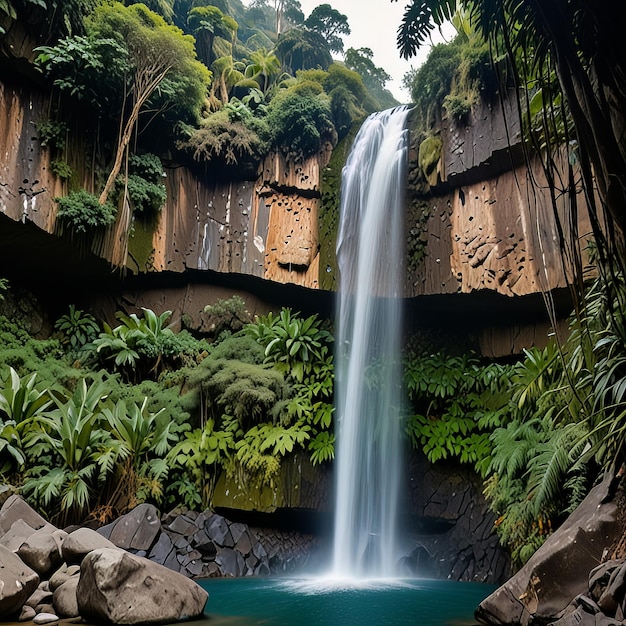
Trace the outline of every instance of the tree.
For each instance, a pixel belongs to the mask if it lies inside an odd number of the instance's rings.
[[[159,88],[167,86],[167,97],[161,108],[176,102],[177,98],[187,98],[198,116],[210,78],[209,71],[196,58],[193,38],[182,33],[177,27],[166,24],[163,18],[149,11],[145,6],[138,4],[126,8],[118,2],[97,7],[89,22],[90,35],[94,38],[109,38],[115,40],[127,51],[129,64],[124,90],[129,94],[129,112],[123,107],[120,118],[119,134],[114,162],[108,178],[100,197],[100,202],[104,204],[112,190],[122,165],[124,155],[142,111]]]
[[[349,35],[351,31],[349,26],[347,16],[341,13],[327,4],[321,4],[315,8],[304,22],[304,27],[321,35],[326,41],[329,49],[333,52],[342,53],[344,47],[341,35]]]
[[[362,78],[364,84],[371,93],[379,102],[382,107],[391,107],[397,104],[391,93],[384,87],[391,78],[382,67],[375,66],[373,59],[373,51],[369,48],[360,48],[358,49],[350,48],[346,51],[345,58],[345,63],[346,67],[358,73]]]
[[[296,70],[320,68],[325,70],[332,64],[332,57],[326,41],[319,33],[298,28],[294,28],[279,36],[274,52],[281,62],[284,69],[295,74]]]
[[[236,21],[232,18],[224,14],[219,8],[212,6],[195,7],[189,11],[187,22],[192,33],[196,38],[199,56],[208,68],[209,68],[216,58],[214,50],[214,43],[216,38],[219,37],[232,42],[236,35],[238,26]]]
[[[274,78],[280,74],[281,66],[279,59],[275,54],[264,49],[259,49],[250,54],[249,64],[245,70],[245,77],[253,80],[257,82],[261,90],[266,93],[272,84]]]
[[[47,0],[0,0],[0,18],[5,25],[9,29],[14,22],[18,22],[22,25],[42,43],[55,42],[61,37],[68,35],[75,35],[84,33],[83,19],[97,4],[99,0],[64,0],[62,10],[59,2]],[[0,36],[7,31],[0,25]]]
[[[626,49],[619,45],[621,20],[616,19],[616,11],[606,2],[591,3],[584,0],[556,0],[549,2],[538,0],[414,0],[407,6],[397,37],[401,55],[407,58],[413,55],[435,26],[450,18],[459,6],[469,11],[472,19],[494,50],[505,52],[521,87],[526,87],[525,78],[539,75],[545,85],[555,76],[564,97],[565,112],[572,121],[574,136],[566,138],[577,143],[577,152],[586,191],[586,196],[601,260],[607,264],[613,256],[623,268],[626,262],[626,142],[626,92],[623,88],[626,74]],[[597,207],[595,189],[599,200]]]

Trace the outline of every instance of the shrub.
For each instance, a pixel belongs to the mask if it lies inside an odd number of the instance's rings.
[[[116,209],[111,203],[100,204],[98,197],[82,189],[78,191],[72,191],[68,196],[55,198],[59,205],[59,209],[57,215],[58,219],[72,231],[81,234],[90,233],[111,225],[115,219]]]

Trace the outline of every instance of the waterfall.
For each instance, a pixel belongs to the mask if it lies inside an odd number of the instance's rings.
[[[371,114],[360,129],[342,173],[342,195],[337,251],[340,276],[336,355],[336,417],[338,426],[335,468],[337,472],[333,575],[342,578],[389,577],[395,575],[397,530],[398,486],[402,455],[400,414],[402,400],[400,351],[402,326],[401,305],[404,251],[404,195],[408,154],[407,107]]]

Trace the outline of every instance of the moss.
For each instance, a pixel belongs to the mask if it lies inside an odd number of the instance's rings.
[[[139,217],[134,219],[128,243],[129,257],[127,263],[128,268],[135,273],[148,272],[153,270],[154,247],[153,242],[153,236],[158,223],[158,215],[151,215],[153,216]]]
[[[418,154],[418,163],[423,174],[430,186],[436,186],[438,182],[440,168],[439,165],[441,158],[443,146],[441,139],[435,136],[428,136],[420,143]]]
[[[355,137],[362,123],[358,123],[353,125],[345,137],[337,145],[328,164],[323,170],[321,184],[321,203],[319,219],[320,254],[319,277],[318,277],[320,288],[333,291],[337,289],[338,276],[336,254],[336,244],[339,221],[342,170],[351,148]]]

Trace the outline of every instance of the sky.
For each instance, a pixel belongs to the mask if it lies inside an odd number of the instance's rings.
[[[390,0],[300,0],[303,13],[307,17],[315,7],[325,3],[329,4],[341,13],[347,16],[351,32],[350,36],[344,36],[344,49],[368,47],[373,51],[373,62],[377,67],[381,67],[393,78],[385,85],[398,101],[407,103],[411,96],[402,88],[402,77],[413,67],[418,68],[424,61],[428,53],[428,48],[424,47],[419,54],[408,61],[401,58],[396,47],[396,32],[402,20],[407,0],[398,0],[394,2]],[[433,36],[434,44],[445,40],[436,29]],[[452,28],[447,28],[446,37],[450,40]]]

